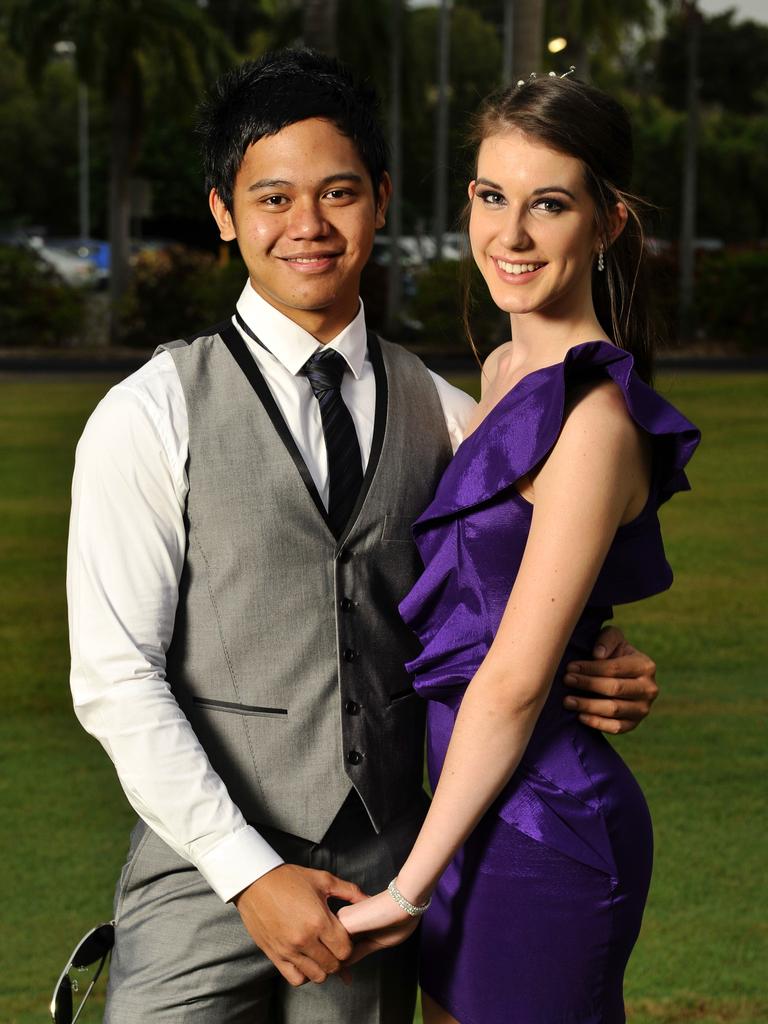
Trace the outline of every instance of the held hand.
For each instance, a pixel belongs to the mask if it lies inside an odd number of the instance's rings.
[[[339,920],[355,942],[354,949],[348,963],[353,964],[373,952],[399,944],[407,939],[415,930],[420,919],[409,915],[398,906],[386,890],[368,899],[340,909],[338,913]]]
[[[327,899],[332,896],[353,903],[366,899],[360,888],[329,873],[284,863],[258,879],[239,894],[234,901],[246,928],[255,943],[272,962],[289,984],[297,988],[308,980],[318,983],[324,982],[329,975],[342,972],[342,966],[352,952],[352,941],[338,919],[328,908]]]
[[[579,720],[593,728],[612,734],[628,732],[636,728],[649,713],[659,691],[655,677],[656,665],[648,656],[632,647],[625,639],[623,633],[617,627],[608,627],[601,631],[595,646],[594,655],[597,660],[569,663],[564,680],[564,685],[596,694],[594,698],[572,695],[565,698],[564,703],[567,709],[579,711]]]

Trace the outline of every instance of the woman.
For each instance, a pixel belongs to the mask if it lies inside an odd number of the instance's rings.
[[[606,740],[562,707],[565,664],[586,655],[611,605],[653,595],[672,583],[656,519],[658,505],[688,485],[683,470],[698,441],[698,431],[648,386],[651,343],[648,310],[638,289],[643,235],[630,193],[631,133],[625,110],[600,91],[570,79],[533,79],[487,101],[477,120],[477,172],[469,187],[472,254],[498,307],[510,314],[512,340],[493,352],[484,365],[482,397],[474,423],[414,531],[426,569],[400,610],[424,645],[412,665],[417,692],[429,700],[428,755],[434,801],[415,845],[389,890],[339,913],[352,934],[364,934],[360,954],[408,935],[431,897],[421,939],[426,1024],[615,1024],[625,1020],[621,978],[639,930],[651,872],[652,838],[647,806],[633,776]]]

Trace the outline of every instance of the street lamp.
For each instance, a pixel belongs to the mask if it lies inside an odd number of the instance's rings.
[[[87,87],[84,83],[78,82],[78,152],[79,174],[79,233],[81,242],[89,238],[91,234],[90,220],[89,131],[89,108]],[[77,50],[76,42],[69,40],[60,40],[53,44],[54,53],[58,56],[74,60]]]

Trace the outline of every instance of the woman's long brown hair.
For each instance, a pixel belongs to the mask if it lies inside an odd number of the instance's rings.
[[[605,271],[593,270],[592,291],[596,316],[614,343],[632,354],[636,370],[643,379],[650,382],[653,371],[653,352],[657,335],[648,297],[644,251],[644,234],[640,211],[645,203],[629,191],[633,158],[632,132],[628,114],[618,102],[600,90],[571,78],[546,77],[534,78],[486,98],[474,120],[470,140],[476,152],[484,139],[515,129],[553,149],[582,161],[587,188],[594,202],[598,232],[605,249]],[[629,220],[620,235],[610,244],[610,215],[617,202],[625,203]],[[471,292],[468,273],[464,290],[464,321],[472,347],[476,351],[471,331]]]

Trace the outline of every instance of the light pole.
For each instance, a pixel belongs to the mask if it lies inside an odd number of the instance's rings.
[[[697,159],[699,116],[699,43],[701,16],[694,0],[683,0],[683,10],[687,31],[687,78],[686,95],[687,117],[684,147],[682,192],[681,201],[679,310],[680,337],[685,340],[692,339],[695,329],[694,289],[695,255],[694,246],[696,227],[697,189]]]
[[[513,74],[514,20],[514,0],[504,0],[503,43],[502,84],[506,89],[512,84]]]
[[[91,234],[90,217],[90,167],[89,144],[89,103],[87,85],[78,81],[78,192],[79,236],[81,241],[89,239]],[[69,58],[74,63],[77,50],[76,44],[70,40],[62,40],[54,43],[53,50],[59,56]]]
[[[396,337],[399,328],[402,299],[402,272],[400,254],[400,239],[402,232],[402,132],[401,127],[402,31],[402,0],[391,0],[391,26],[392,36],[390,56],[390,139],[392,182],[392,193],[389,214],[390,261],[388,270],[387,325],[390,337]]]
[[[435,160],[436,173],[434,215],[435,259],[440,260],[442,256],[443,242],[447,224],[448,158],[449,84],[451,0],[441,0],[439,20],[438,63],[438,85]]]

